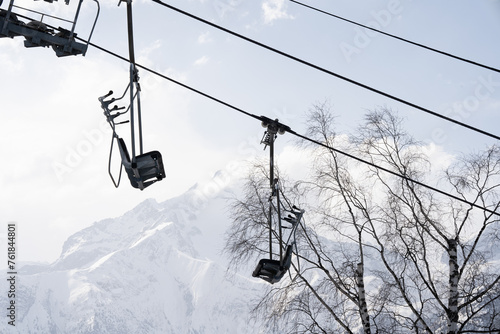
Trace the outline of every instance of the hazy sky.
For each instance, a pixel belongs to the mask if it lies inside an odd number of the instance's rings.
[[[268,156],[259,144],[263,129],[257,121],[140,69],[145,150],[159,150],[163,156],[167,178],[142,192],[131,187],[126,178],[117,190],[106,173],[111,136],[97,98],[110,90],[121,93],[128,83],[128,64],[90,46],[86,56],[58,58],[50,48],[24,48],[22,38],[0,38],[0,90],[2,98],[0,190],[1,244],[5,244],[6,222],[14,221],[18,223],[20,259],[26,261],[54,261],[60,253],[63,242],[71,234],[103,218],[119,216],[148,197],[160,201],[179,195],[199,181],[210,195],[219,185],[206,181],[219,169],[226,177],[217,181],[223,185],[237,170],[236,161],[257,156]],[[242,40],[147,0],[135,0],[134,7],[135,42],[137,62],[254,114],[276,118],[303,134],[305,114],[314,103],[328,101],[336,114],[339,132],[353,133],[367,110],[383,105],[398,110],[407,121],[407,129],[424,144],[433,143],[452,155],[479,150],[496,141],[353,85]],[[498,135],[500,103],[500,74],[385,37],[285,0],[167,0],[170,4],[268,45],[347,77],[411,102]],[[308,4],[386,32],[500,69],[500,47],[498,41],[500,26],[500,1],[418,1],[402,0],[366,1],[303,1]],[[127,57],[126,6],[107,0],[100,3],[102,10],[91,42]],[[23,0],[15,4],[71,18],[71,5]],[[94,2],[86,0],[76,31],[80,37],[87,38],[96,8]],[[291,135],[280,136],[279,151],[295,140]],[[283,160],[301,159],[288,149]],[[124,124],[118,131],[126,137],[128,129]]]

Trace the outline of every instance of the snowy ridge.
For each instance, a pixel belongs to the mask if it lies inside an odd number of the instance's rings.
[[[226,263],[219,253],[228,221],[220,219],[226,203],[219,195],[204,202],[197,200],[195,187],[182,196],[160,203],[149,199],[121,217],[100,221],[70,237],[65,243],[60,257],[54,264],[46,266],[30,266],[19,271],[18,310],[15,332],[24,333],[255,333],[263,332],[258,324],[250,324],[248,300],[263,291],[266,285],[250,277],[249,273],[227,275]],[[11,333],[10,329],[4,321],[0,326],[0,333]],[[5,296],[0,296],[0,304],[6,302]]]

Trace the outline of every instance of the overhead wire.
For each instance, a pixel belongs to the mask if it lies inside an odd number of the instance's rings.
[[[372,167],[392,175],[403,179],[409,182],[423,187],[461,202],[494,215],[500,216],[500,213],[484,207],[442,190],[411,178],[407,176],[378,165],[374,163],[361,158],[354,155],[335,148],[326,144],[296,132],[289,127],[280,123],[286,131],[295,136],[304,140],[318,145]],[[137,62],[136,66],[160,77],[198,94],[238,112],[260,121],[269,121],[269,118],[263,116],[259,116],[246,111],[220,99],[178,81],[138,63]],[[108,50],[89,41],[89,45],[124,61],[129,62],[128,59],[114,52]],[[84,41],[82,38],[76,37],[78,39]]]
[[[207,20],[163,2],[159,0],[152,0],[153,2],[182,14],[191,18],[220,30],[256,45],[295,61],[345,81],[370,91],[419,110],[434,116],[456,124],[463,127],[495,139],[500,141],[500,136],[491,133],[468,124],[438,113],[429,109],[375,88],[371,86],[357,81],[307,61],[275,48],[260,42],[221,26]]]
[[[288,0],[291,2],[313,10],[318,12],[338,19],[361,27],[378,33],[387,36],[410,44],[431,51],[435,52],[448,57],[480,67],[493,71],[500,73],[500,69],[490,66],[468,59],[437,49],[430,47],[426,45],[409,40],[380,30],[369,26],[343,17],[312,6],[303,3],[295,0]]]
[[[258,120],[262,120],[261,117],[255,115],[247,112],[244,110],[236,107],[224,101],[214,97],[199,90],[189,86],[179,81],[169,77],[147,67],[137,63],[136,64],[137,67],[145,70],[162,78],[178,85],[189,90],[207,98],[221,104],[226,106],[250,117],[252,117]],[[89,45],[94,46],[93,47],[111,55],[120,59],[128,62],[128,59],[114,52],[108,50],[91,42],[90,41]],[[82,38],[77,37],[75,38],[83,40]]]

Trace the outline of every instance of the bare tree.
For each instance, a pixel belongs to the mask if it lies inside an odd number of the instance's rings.
[[[302,224],[297,235],[297,253],[290,272],[290,277],[277,286],[270,286],[269,292],[255,307],[256,316],[264,316],[277,327],[290,333],[471,333],[500,331],[500,275],[494,257],[500,233],[498,214],[500,177],[500,149],[494,145],[485,151],[458,159],[438,178],[420,144],[416,142],[404,131],[401,118],[385,108],[369,112],[355,137],[337,136],[332,129],[333,119],[326,104],[314,106],[310,113],[308,136],[356,155],[372,164],[364,165],[328,149],[314,148],[311,178],[297,183],[285,191],[293,201],[307,207],[307,224]],[[262,257],[267,251],[269,230],[266,224],[268,190],[263,186],[268,183],[266,169],[260,165],[249,176],[244,199],[234,200],[231,212],[234,223],[228,233],[226,250],[235,265]],[[436,183],[463,201],[443,196],[423,187],[422,183]],[[400,177],[385,172],[376,166],[398,173]],[[477,209],[475,205],[486,207],[488,211]]]
[[[429,332],[461,333],[471,330],[490,330],[494,317],[487,320],[483,317],[479,324],[475,313],[490,307],[481,296],[488,295],[487,300],[494,300],[500,277],[496,271],[489,268],[491,256],[483,247],[488,244],[488,227],[498,222],[498,215],[478,210],[470,204],[438,196],[428,189],[424,189],[410,180],[429,182],[433,180],[424,177],[429,172],[427,160],[414,141],[402,130],[401,120],[388,110],[380,110],[369,114],[356,142],[363,156],[373,162],[397,172],[405,177],[396,180],[371,167],[372,174],[384,188],[384,203],[377,203],[378,226],[372,223],[377,249],[385,266],[385,279],[400,297],[392,309],[401,308],[400,302],[413,314],[411,318],[401,317],[402,325],[413,322],[415,328]],[[498,193],[500,169],[500,149],[494,146],[481,153],[468,156],[458,160],[446,170],[443,185],[451,192],[469,202],[494,211],[498,210]],[[447,267],[442,259],[447,256]]]

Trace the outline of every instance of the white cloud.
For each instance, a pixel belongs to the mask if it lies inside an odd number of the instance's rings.
[[[8,70],[10,74],[11,73],[22,70],[25,66],[23,58],[19,56],[20,52],[19,51],[22,46],[22,42],[21,38],[13,39],[8,38],[0,40],[0,71],[4,72]]]
[[[264,0],[263,5],[262,3],[262,8],[264,12],[264,19],[265,23],[271,23],[276,20],[281,19],[292,19],[293,17],[286,13],[285,4],[285,0]]]
[[[434,172],[439,173],[449,167],[456,158],[455,156],[445,151],[443,147],[431,142],[425,146],[421,146],[420,149],[427,157],[431,163],[431,167]]]
[[[210,34],[207,30],[207,32],[201,34],[198,38],[198,43],[201,44],[205,44],[211,42],[212,40],[210,36]]]
[[[150,59],[155,51],[160,50],[162,45],[160,40],[156,40],[151,43],[145,47],[139,50],[137,58],[138,63],[139,63],[144,66],[153,66],[154,62]]]
[[[210,59],[206,56],[202,56],[201,58],[197,59],[194,63],[194,65],[199,66],[206,64],[209,60]]]
[[[160,40],[155,40],[155,41],[146,47],[140,50],[140,54],[143,56],[148,56],[154,51],[160,48],[161,46],[162,45]]]

